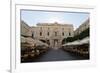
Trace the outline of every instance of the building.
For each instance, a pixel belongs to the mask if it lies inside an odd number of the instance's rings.
[[[56,22],[54,23],[38,23],[37,26],[35,26],[31,27],[32,35],[33,38],[44,42],[48,44],[50,47],[55,48],[59,48],[62,44],[62,40],[65,38],[69,37],[73,37],[74,33],[73,26],[72,24],[60,24]]]
[[[89,18],[81,24],[74,32],[74,36],[77,35],[81,34],[80,33],[88,28],[89,28],[90,23],[88,22],[90,22],[89,19]]]
[[[56,22],[54,23],[39,23],[35,26],[29,27],[31,26],[27,26],[29,25],[27,24],[23,21],[21,21],[21,37],[32,37],[32,38],[43,42],[48,44],[49,46],[53,48],[57,48],[61,47],[62,43],[62,41],[64,38],[71,37],[76,36],[74,35],[79,35],[80,33],[88,28],[89,28],[90,23],[89,25],[89,19],[88,19],[80,25],[74,32],[73,28],[73,25],[71,24],[60,24]]]
[[[24,22],[24,21],[21,21],[21,36],[26,37],[31,37],[32,35],[31,28],[32,27],[28,26],[29,25]]]

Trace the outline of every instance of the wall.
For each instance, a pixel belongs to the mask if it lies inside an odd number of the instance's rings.
[[[80,33],[88,28],[90,28],[90,22],[88,18],[87,20],[82,23],[74,32],[74,36],[77,35],[81,34]]]
[[[21,36],[31,37],[32,35],[31,29],[29,25],[28,27],[28,23],[27,25],[24,21],[21,21]]]

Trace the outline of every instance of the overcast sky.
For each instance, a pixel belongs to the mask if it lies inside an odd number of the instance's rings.
[[[69,24],[73,24],[75,30],[78,26],[79,28],[79,24],[80,25],[89,17],[89,13],[82,13],[76,12],[78,13],[74,12],[57,12],[43,11],[39,11],[25,10],[21,10],[21,20],[25,21],[29,26],[36,26],[37,23],[54,23],[55,22]]]

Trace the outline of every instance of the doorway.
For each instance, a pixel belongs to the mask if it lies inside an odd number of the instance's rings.
[[[54,48],[57,48],[58,46],[58,39],[54,39]]]

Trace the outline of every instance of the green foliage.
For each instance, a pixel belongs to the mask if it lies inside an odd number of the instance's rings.
[[[85,30],[81,33],[80,32],[79,38],[80,40],[88,36],[89,36],[89,28]]]
[[[80,34],[73,37],[68,37],[63,39],[62,44],[64,44],[68,42],[71,42],[76,40],[80,40],[84,38],[89,36],[90,31],[88,27],[87,29],[80,33]]]
[[[72,42],[73,41],[73,37],[67,37],[69,38],[64,38],[62,42],[62,44],[65,44],[67,42]]]

